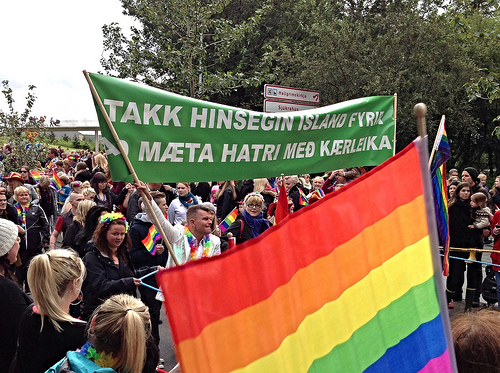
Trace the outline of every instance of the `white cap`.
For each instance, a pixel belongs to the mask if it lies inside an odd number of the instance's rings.
[[[0,218],[0,257],[8,253],[14,245],[18,236],[18,226],[12,222],[8,220]]]

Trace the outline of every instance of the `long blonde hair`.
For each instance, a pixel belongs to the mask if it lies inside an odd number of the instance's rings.
[[[86,216],[88,212],[92,207],[96,205],[95,201],[85,200],[79,203],[77,209],[76,213],[73,220],[79,222],[83,227],[85,226],[85,222]]]
[[[46,253],[37,255],[32,259],[28,268],[27,279],[32,295],[34,301],[40,314],[48,316],[57,331],[61,332],[62,328],[58,323],[68,321],[73,323],[82,321],[74,318],[65,310],[60,305],[62,298],[68,289],[69,285],[73,282],[84,278],[86,271],[84,264],[76,252],[68,249],[55,249]],[[44,317],[42,317],[41,330],[43,326]]]
[[[269,184],[269,182],[267,178],[261,178],[257,179],[254,179],[254,187],[253,192],[257,192],[260,193],[264,190],[266,189],[266,188]]]
[[[150,317],[148,309],[140,300],[126,294],[119,294],[111,297],[104,302],[94,313],[92,317],[92,325],[89,334],[89,340],[98,352],[112,353],[115,363],[112,369],[124,373],[134,373],[142,371],[146,360],[146,342],[150,335],[151,330]]]

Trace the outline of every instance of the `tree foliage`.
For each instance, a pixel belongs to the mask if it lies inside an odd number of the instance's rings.
[[[46,117],[36,117],[30,114],[37,98],[34,92],[35,86],[30,85],[28,89],[28,93],[26,97],[26,108],[21,112],[16,111],[14,107],[14,95],[8,81],[4,79],[2,92],[7,102],[9,110],[5,112],[0,109],[0,134],[7,139],[12,148],[12,153],[4,158],[3,165],[5,174],[11,171],[18,171],[22,165],[27,165],[33,168],[38,165],[38,161],[43,161],[45,157],[45,147],[40,139],[45,135],[47,126],[51,126],[56,124],[54,119],[46,120]]]
[[[446,124],[452,152],[450,165],[460,168],[471,165],[494,172],[500,169],[500,160],[494,152],[500,144],[498,139],[491,135],[494,127],[493,120],[498,114],[496,100],[500,59],[498,16],[498,1],[476,1],[406,0],[307,0],[257,1],[225,0],[208,1],[194,0],[157,2],[150,0],[122,0],[124,12],[138,20],[141,27],[132,29],[132,36],[127,39],[117,24],[104,26],[106,57],[101,61],[107,73],[123,78],[129,78],[182,94],[254,110],[262,110],[263,83],[272,83],[321,91],[322,105],[373,95],[391,95],[397,92],[398,104],[396,149],[400,150],[417,136],[413,106],[421,101],[428,105],[428,131],[432,142],[442,115],[446,115]],[[476,85],[488,86],[488,101],[470,100]],[[491,73],[485,78],[485,68]]]

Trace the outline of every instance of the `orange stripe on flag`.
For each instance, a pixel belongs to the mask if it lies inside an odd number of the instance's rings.
[[[286,336],[295,332],[306,316],[318,311],[327,303],[335,300],[346,290],[367,276],[371,270],[378,267],[401,251],[401,247],[407,247],[416,243],[426,236],[427,230],[426,219],[420,219],[409,225],[405,224],[405,218],[410,215],[421,216],[425,213],[422,195],[406,205],[400,207],[387,217],[368,227],[351,240],[339,246],[326,257],[320,258],[307,267],[301,270],[286,284],[280,287],[268,298],[253,306],[213,323],[206,327],[198,337],[181,342],[177,347],[183,359],[183,369],[199,371],[203,371],[203,367],[210,366],[213,372],[227,372],[245,366],[262,357],[278,349],[283,341],[276,336]],[[375,238],[380,245],[374,245],[371,241],[372,252],[364,253],[367,243]],[[397,237],[392,236],[393,229],[401,229],[402,235]],[[358,265],[358,258],[365,255],[366,265]],[[258,340],[260,344],[245,344],[242,340]],[[200,354],[200,350],[213,350],[208,354]],[[314,246],[317,242],[312,235],[311,239]],[[262,331],[275,330],[270,335]],[[210,356],[217,356],[216,360],[210,360]],[[343,273],[342,278],[337,277],[339,273]],[[239,353],[235,355],[234,350],[238,349]]]

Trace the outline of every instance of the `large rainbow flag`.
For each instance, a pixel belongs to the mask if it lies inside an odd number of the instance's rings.
[[[157,279],[165,295],[165,303],[178,358],[183,372],[350,372],[451,372],[455,364],[440,268],[432,204],[426,139],[419,138],[401,152],[378,167],[337,191],[289,216],[284,222],[269,229],[262,235],[218,256],[160,272]],[[386,182],[402,178],[412,188],[401,188],[400,184]]]

